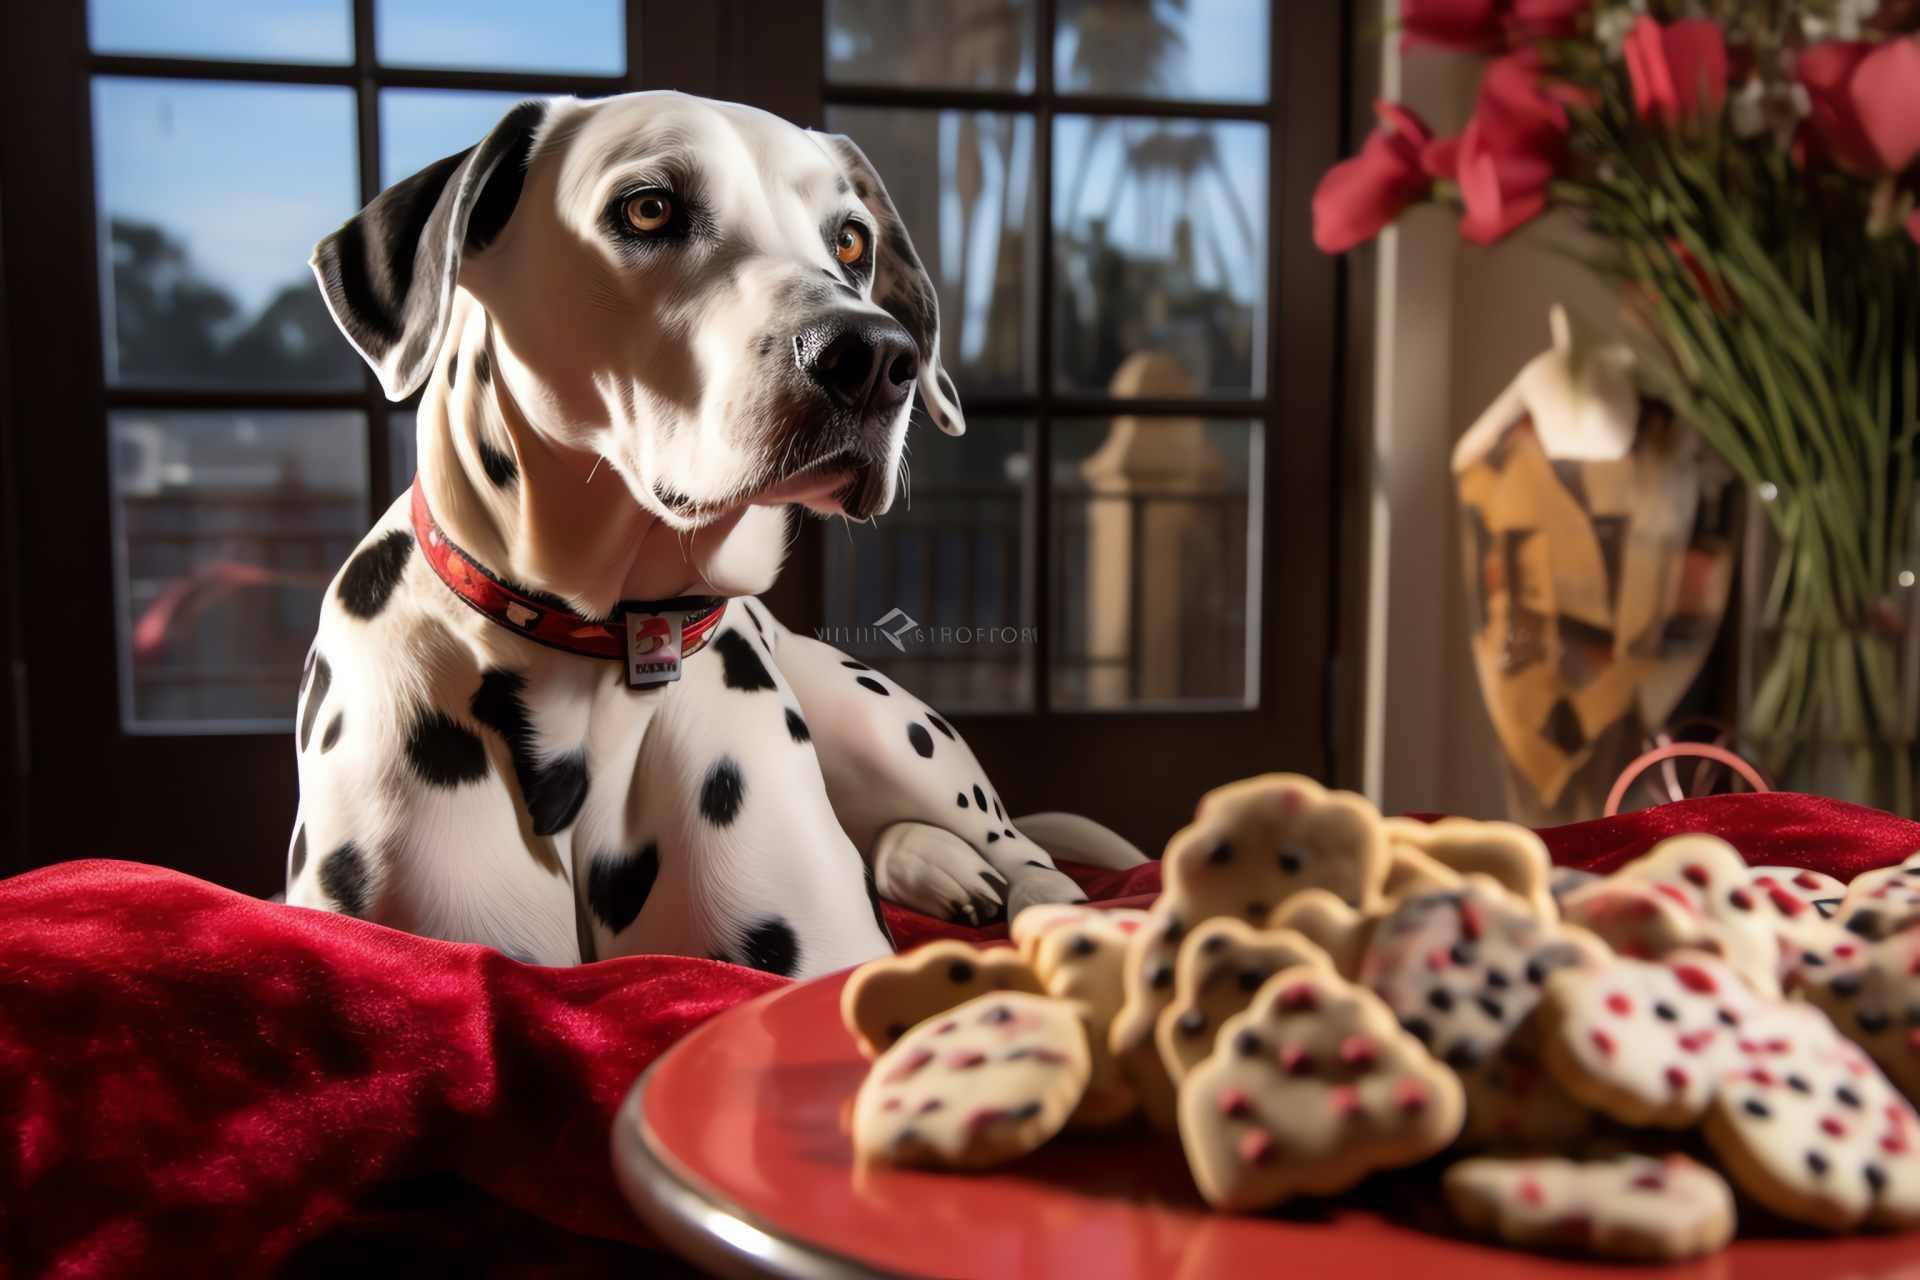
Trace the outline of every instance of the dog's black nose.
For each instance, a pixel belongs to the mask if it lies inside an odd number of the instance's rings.
[[[868,320],[854,325],[838,324],[815,326],[795,337],[795,356],[812,380],[842,405],[854,408],[892,409],[911,393],[918,368],[917,347],[904,329],[892,322]]]

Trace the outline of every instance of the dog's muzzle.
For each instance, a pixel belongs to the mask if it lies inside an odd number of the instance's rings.
[[[912,395],[918,371],[917,346],[904,328],[888,319],[862,317],[851,320],[829,320],[809,326],[793,338],[796,363],[838,409],[850,411],[863,420],[876,418],[891,421],[902,402]]]

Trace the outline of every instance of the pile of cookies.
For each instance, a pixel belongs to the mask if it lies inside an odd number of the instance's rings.
[[[1674,836],[1607,877],[1553,869],[1539,837],[1510,823],[1384,821],[1366,800],[1292,775],[1268,775],[1211,792],[1163,856],[1163,893],[1149,911],[1030,907],[1012,922],[1013,950],[943,942],[862,966],[844,987],[842,1017],[873,1065],[853,1107],[854,1148],[863,1162],[977,1168],[1018,1157],[1064,1131],[1113,1132],[1138,1118],[1179,1139],[1198,1189],[1213,1207],[1239,1212],[1347,1190],[1372,1173],[1447,1158],[1441,1189],[1463,1226],[1517,1243],[1640,1258],[1688,1257],[1720,1249],[1735,1231],[1735,1190],[1769,1213],[1826,1230],[1920,1227],[1920,857],[1845,884],[1799,868],[1753,867],[1715,836]]]

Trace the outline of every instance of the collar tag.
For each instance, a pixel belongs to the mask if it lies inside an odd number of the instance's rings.
[[[625,611],[627,687],[631,690],[647,690],[678,681],[681,675],[684,621],[688,611],[667,610],[656,613],[645,613],[629,609]]]

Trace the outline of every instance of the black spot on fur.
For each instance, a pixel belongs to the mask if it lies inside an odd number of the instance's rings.
[[[303,823],[297,829],[290,851],[287,883],[289,888],[302,872],[307,858],[307,840]]]
[[[589,870],[588,899],[594,915],[615,934],[631,925],[644,906],[658,875],[659,859],[657,844],[649,843],[634,856],[627,858],[605,855],[594,857]]]
[[[748,619],[764,643],[765,640],[765,632],[757,615],[753,609],[742,606]]]
[[[1027,860],[1026,865],[1033,867],[1044,869],[1050,869],[1042,862],[1035,860]]]
[[[969,802],[964,792],[957,794],[957,799],[958,807],[965,809],[969,807]]]
[[[483,780],[490,772],[484,746],[476,734],[437,708],[426,708],[417,715],[409,731],[405,749],[408,760],[417,777],[430,784],[449,788]]]
[[[907,729],[907,736],[916,753],[924,758],[931,758],[934,750],[934,744],[930,733],[917,722],[909,722]]]
[[[983,813],[988,809],[988,803],[981,787],[976,784],[973,788],[973,795],[977,806]]]
[[[891,949],[896,944],[886,921],[872,867],[863,861],[862,866],[865,888],[877,926]]]
[[[456,349],[449,357],[447,369],[447,383],[449,388],[455,387],[456,383],[458,363],[458,353]]]
[[[414,547],[413,535],[408,530],[396,529],[356,553],[341,574],[336,594],[342,606],[349,614],[364,620],[373,619],[384,608],[399,580]]]
[[[343,712],[337,712],[330,721],[322,737],[321,748],[322,755],[328,752],[338,743],[343,727]]]
[[[890,696],[890,692],[878,681],[866,676],[857,677],[857,684],[883,696]]]
[[[313,727],[330,688],[331,678],[331,668],[324,656],[317,656],[312,663],[312,675],[306,703],[301,721],[299,740],[301,750],[305,751],[309,746]]]
[[[868,671],[873,668],[854,660],[846,659],[840,664],[844,667],[861,671]]]
[[[336,902],[344,913],[358,917],[364,915],[369,903],[371,888],[371,872],[365,856],[354,841],[348,841],[332,852],[320,866],[318,876],[321,889]]]
[[[1006,816],[997,795],[993,799],[993,805],[996,816],[1004,821]]]
[[[306,692],[318,652],[317,644],[310,647],[304,662],[299,692],[303,697]]]
[[[986,839],[988,843],[997,842],[1001,836],[996,832],[987,832]]]
[[[932,725],[951,740],[956,740],[956,734],[949,724],[936,714],[929,712],[927,718]]]
[[[786,726],[792,740],[797,744],[803,744],[810,741],[810,731],[800,714],[788,707],[785,711]]]
[[[744,798],[744,782],[738,766],[730,757],[723,756],[709,770],[700,794],[700,811],[709,823],[719,827],[729,826],[738,815]]]
[[[575,820],[588,790],[590,781],[583,752],[577,751],[558,758],[543,759],[521,695],[526,685],[522,675],[498,669],[486,673],[470,703],[475,718],[500,734],[508,747],[515,774],[536,835],[549,836],[567,827]]]
[[[797,967],[798,955],[797,939],[789,925],[776,917],[754,927],[743,938],[739,947],[739,963],[747,967],[783,976],[791,976]]]
[[[481,465],[490,482],[499,488],[509,487],[517,480],[519,473],[517,460],[513,453],[497,449],[485,439],[476,434],[474,442]]]
[[[490,382],[491,374],[491,363],[489,354],[487,349],[483,346],[476,354],[474,362],[474,377],[480,385],[485,386]]]
[[[723,664],[723,681],[727,688],[748,692],[776,689],[775,682],[751,642],[742,634],[736,631],[725,631],[714,640],[711,647],[720,654]]]

